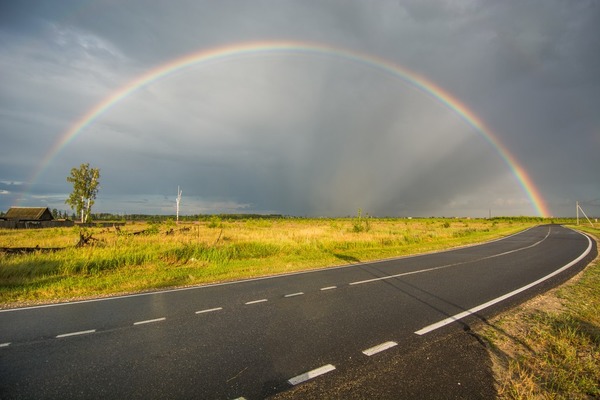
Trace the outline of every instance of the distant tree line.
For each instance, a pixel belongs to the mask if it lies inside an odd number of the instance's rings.
[[[61,210],[54,208],[50,211],[55,219],[69,219],[74,220],[77,218],[75,213],[73,211],[70,215],[66,210]]]
[[[216,216],[223,220],[236,220],[259,219],[270,219],[295,218],[279,214],[199,214],[189,215],[179,216],[179,221],[186,221],[190,222],[195,221],[209,221]],[[91,218],[95,221],[140,221],[161,222],[165,222],[169,220],[175,220],[176,216],[175,214],[169,215],[134,214],[94,213]]]

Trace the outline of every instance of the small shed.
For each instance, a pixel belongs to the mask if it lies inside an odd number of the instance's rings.
[[[54,218],[51,212],[48,207],[11,207],[4,216],[4,219],[8,221],[52,221]]]

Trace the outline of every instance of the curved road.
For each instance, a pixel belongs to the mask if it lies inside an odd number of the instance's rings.
[[[485,318],[565,280],[584,267],[596,255],[595,243],[585,235],[557,225],[544,225],[490,243],[443,252],[261,279],[96,300],[0,311],[0,399],[25,398],[165,398],[258,399],[280,392],[309,380],[323,379],[348,365],[363,365],[386,353],[402,354],[423,345],[427,339],[448,330],[461,329],[474,320]]]

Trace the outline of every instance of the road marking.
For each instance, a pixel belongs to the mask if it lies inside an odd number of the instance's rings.
[[[8,347],[11,343],[12,342],[8,342],[6,343],[0,343],[0,348],[4,347]]]
[[[325,291],[330,290],[337,289],[337,286],[328,286],[330,287],[325,287],[320,289],[321,291]]]
[[[314,378],[324,374],[332,371],[336,369],[333,365],[329,364],[323,366],[292,378],[288,380],[288,383],[294,386]]]
[[[133,325],[139,325],[146,324],[163,321],[166,320],[166,317],[161,317],[163,318],[158,318],[154,319],[141,321],[136,322],[135,321]]]
[[[216,308],[206,309],[204,310],[196,311],[195,314],[199,314],[212,312],[219,311],[223,309],[222,307],[218,307]]]
[[[258,303],[266,302],[269,300],[267,299],[259,299],[261,300],[257,300],[246,302],[245,305],[257,304]]]
[[[368,356],[371,356],[378,353],[386,350],[395,346],[397,346],[398,343],[391,341],[389,341],[378,345],[362,351],[362,353]]]
[[[550,229],[545,237],[541,240],[531,245],[524,247],[493,255],[473,260],[451,264],[428,268],[420,270],[401,273],[393,275],[388,275],[383,277],[375,278],[354,282],[349,283],[349,285],[356,285],[391,279],[409,275],[418,274],[452,267],[481,261],[506,255],[532,248],[540,244],[547,239],[550,234]]]
[[[94,333],[97,331],[94,329],[91,330],[89,330],[74,332],[62,334],[57,335],[56,338],[61,338],[73,336],[89,334]]]
[[[551,273],[529,284],[496,298],[467,310],[425,327],[413,333],[419,335],[423,335],[466,317],[474,314],[479,311],[503,301],[545,281],[559,274],[576,264],[588,255],[592,248],[592,241],[588,236],[581,234],[588,239],[588,247],[580,256],[566,265]]]
[[[385,276],[383,277],[370,279],[359,281],[349,283],[350,286],[357,285],[379,281],[395,278],[408,275],[423,273],[446,268],[462,264],[463,263],[457,263],[441,266],[435,267],[414,271],[401,273],[399,274]]]
[[[304,292],[298,292],[296,293],[295,293],[284,295],[285,298],[294,297],[304,295]]]

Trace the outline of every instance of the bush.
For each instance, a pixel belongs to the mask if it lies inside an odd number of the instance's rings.
[[[220,228],[222,227],[222,223],[221,219],[217,216],[212,216],[208,225],[209,228]]]

